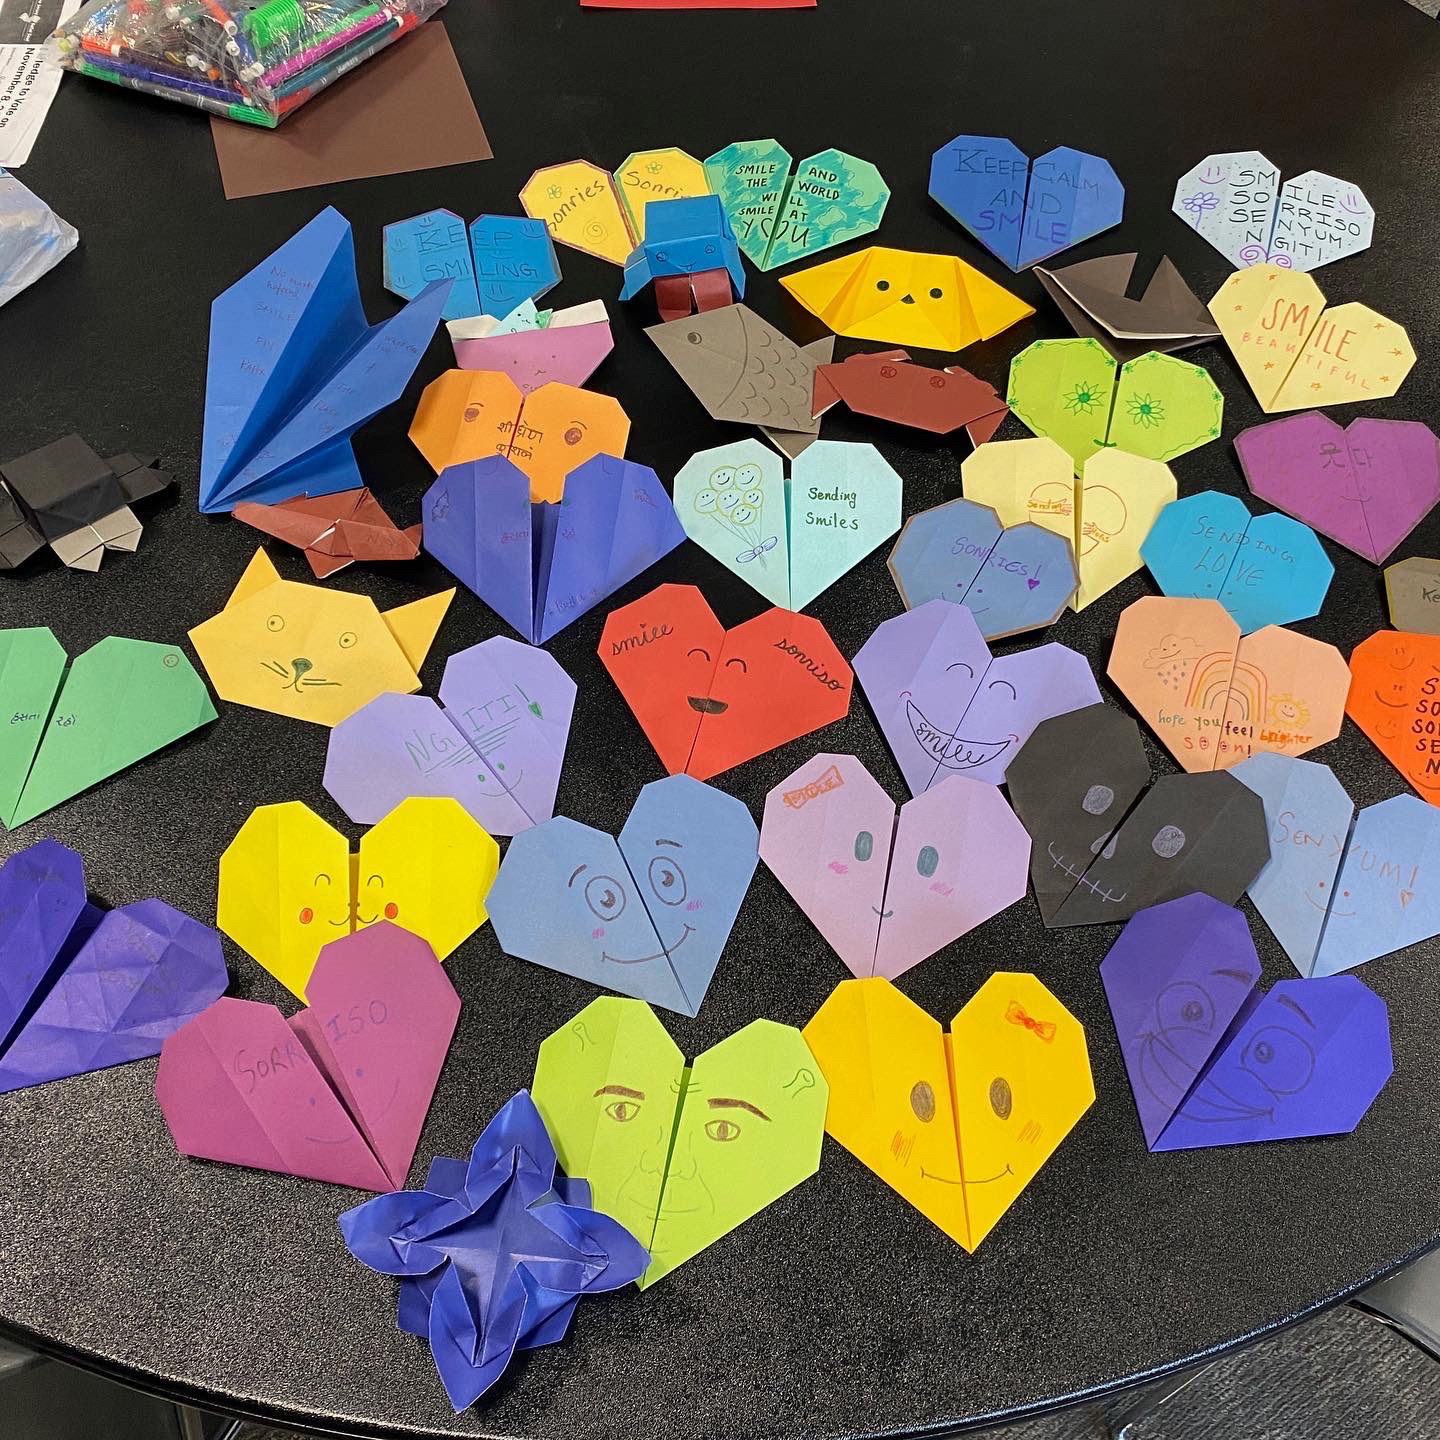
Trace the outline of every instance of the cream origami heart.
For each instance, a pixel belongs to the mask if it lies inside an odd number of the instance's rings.
[[[1210,301],[1209,310],[1266,414],[1372,400],[1396,394],[1417,359],[1404,327],[1358,302],[1349,302],[1327,308],[1325,296],[1310,274],[1266,263],[1235,272]]]
[[[1175,477],[1166,464],[1115,448],[1100,449],[1081,464],[1082,475],[1076,478],[1070,455],[1050,437],[993,442],[978,447],[962,464],[963,496],[994,508],[1007,527],[1030,521],[1071,539],[1081,580],[1070,606],[1079,611],[1142,567],[1141,546],[1160,512],[1178,496]]]

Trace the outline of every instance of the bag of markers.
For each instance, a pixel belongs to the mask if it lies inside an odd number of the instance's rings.
[[[316,93],[431,17],[447,0],[267,0],[90,0],[51,37],[63,65],[69,69],[250,123],[273,128]]]

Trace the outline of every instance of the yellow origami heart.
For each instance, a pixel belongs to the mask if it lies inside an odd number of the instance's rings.
[[[955,256],[873,246],[786,276],[780,282],[805,308],[825,322],[837,335],[951,352],[995,335],[1033,313],[1033,308]]]
[[[1264,411],[1270,413],[1379,399],[1395,394],[1415,363],[1416,354],[1403,327],[1359,302],[1350,302],[1327,308],[1324,296],[1311,274],[1264,263],[1235,272],[1210,301],[1209,309]]]
[[[363,836],[354,855],[345,837],[298,800],[256,808],[219,859],[218,927],[302,1000],[320,949],[333,939],[388,919],[425,939],[441,960],[487,920],[485,901],[498,869],[498,845],[453,797],[412,797],[403,801]]]
[[[1140,548],[1163,507],[1177,498],[1176,480],[1166,464],[1115,448],[1100,449],[1082,463],[1080,477],[1075,475],[1070,456],[1049,437],[984,443],[962,462],[963,496],[994,508],[1007,528],[1029,520],[1072,540],[1081,581],[1070,607],[1080,611],[1142,567]]]
[[[802,1032],[830,1088],[826,1131],[966,1250],[973,1252],[1093,1102],[1094,1091],[1083,1027],[1033,974],[998,972],[990,977],[955,1019],[949,1033],[884,978],[851,979],[839,984]]]

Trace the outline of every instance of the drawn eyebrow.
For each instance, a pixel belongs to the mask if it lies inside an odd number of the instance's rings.
[[[769,1121],[770,1117],[757,1107],[749,1102],[739,1098],[717,1097],[706,1100],[707,1106],[712,1109],[739,1108],[749,1111],[758,1117]]]
[[[1279,1002],[1293,1011],[1308,1025],[1313,1029],[1316,1028],[1313,1022],[1305,1011],[1295,1002],[1284,995],[1277,996]]]
[[[1247,985],[1253,984],[1252,977],[1246,972],[1223,967],[1212,970],[1213,975],[1226,977]]]
[[[587,868],[585,864],[580,864],[571,874],[567,882],[567,887],[573,885],[576,878],[579,875]]]
[[[663,838],[657,838],[655,842],[656,846],[663,845],[670,846],[676,848],[684,848],[681,842]]]
[[[611,1084],[600,1087],[594,1093],[593,1098],[608,1094],[616,1095],[637,1100],[643,1100],[647,1097],[643,1092],[623,1086]]]

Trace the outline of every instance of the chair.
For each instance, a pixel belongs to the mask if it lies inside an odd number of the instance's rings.
[[[1440,1249],[1410,1264],[1391,1277],[1367,1287],[1348,1302],[1354,1310],[1390,1328],[1430,1358],[1440,1364]],[[1140,1399],[1107,1419],[1107,1430],[1110,1440],[1138,1440],[1134,1428],[1218,1364],[1219,1360],[1206,1362],[1155,1383],[1145,1391]]]

